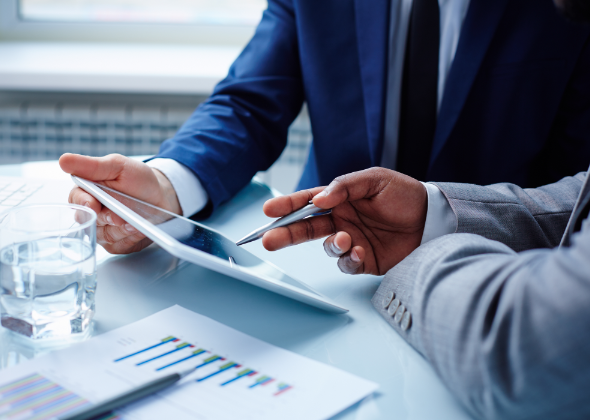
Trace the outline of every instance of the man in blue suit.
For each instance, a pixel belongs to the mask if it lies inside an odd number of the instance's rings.
[[[206,206],[214,208],[237,193],[257,171],[266,169],[278,158],[286,143],[287,130],[305,100],[308,105],[315,139],[299,187],[304,188],[326,184],[339,175],[378,165],[402,171],[422,180],[485,184],[507,181],[527,188],[553,182],[574,171],[584,170],[590,157],[590,62],[589,29],[561,19],[550,0],[391,0],[324,0],[317,2],[298,0],[271,0],[255,35],[231,68],[227,78],[217,86],[212,96],[195,111],[176,136],[163,144],[159,155],[147,165],[131,163],[121,157],[91,158],[67,155],[60,160],[64,171],[107,183],[118,189],[177,212],[192,215]],[[145,246],[143,238],[87,194],[74,189],[71,201],[88,205],[99,212],[99,239],[111,252],[129,252]]]

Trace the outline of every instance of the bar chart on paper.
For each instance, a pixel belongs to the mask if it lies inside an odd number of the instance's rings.
[[[103,335],[71,348],[52,353],[4,372],[0,384],[0,418],[14,420],[54,418],[112,397],[161,376],[191,370],[190,374],[173,387],[119,410],[108,418],[147,420],[166,418],[183,419],[311,419],[326,419],[376,390],[375,384],[329,366],[305,358],[263,342],[180,307],[175,306],[138,322]]]
[[[192,388],[191,392],[200,392],[204,387],[207,391],[207,401],[203,401],[200,406],[200,410],[206,409],[209,401],[213,394],[219,393],[219,397],[226,401],[233,401],[233,406],[245,409],[259,411],[261,405],[267,408],[273,402],[266,399],[283,396],[288,391],[293,389],[293,385],[264,372],[245,365],[239,361],[231,359],[199,345],[182,340],[176,336],[170,335],[148,345],[116,358],[113,363],[127,368],[138,368],[148,371],[169,373],[191,369],[196,370],[188,383],[199,384],[200,388]],[[191,400],[198,398],[194,395]]]
[[[34,373],[8,383],[0,388],[0,418],[8,420],[25,418],[38,420],[53,419],[57,417],[65,416],[90,405],[90,402],[41,375]],[[110,414],[99,420],[115,420],[120,416]]]

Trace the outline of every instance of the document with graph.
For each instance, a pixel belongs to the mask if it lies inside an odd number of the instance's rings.
[[[1,372],[0,379],[0,418],[11,420],[41,420],[58,418],[91,404],[105,400],[161,376],[194,368],[194,372],[175,385],[159,393],[121,409],[103,419],[133,419],[140,420],[163,419],[213,419],[217,420],[254,419],[327,419],[375,391],[376,384],[330,366],[306,358],[251,337],[210,319],[178,306],[174,306],[142,320],[65,349],[48,354]]]

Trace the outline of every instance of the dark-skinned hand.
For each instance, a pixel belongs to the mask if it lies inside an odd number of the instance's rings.
[[[310,200],[321,209],[332,209],[332,214],[305,219],[299,222],[267,232],[262,239],[264,246],[269,252],[328,236],[324,243],[324,249],[329,256],[338,258],[338,267],[345,273],[382,275],[402,260],[420,245],[427,212],[427,192],[421,182],[400,173],[382,168],[373,168],[338,177],[326,187],[319,187],[268,200],[262,208],[268,217],[280,217],[306,206]]]

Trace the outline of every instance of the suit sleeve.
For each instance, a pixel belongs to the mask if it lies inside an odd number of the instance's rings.
[[[478,186],[469,184],[447,183],[434,183],[446,197],[457,219],[457,233],[474,233],[504,243],[517,252],[537,248],[551,248],[559,245],[576,202],[586,178],[586,173],[584,172],[572,177],[567,177],[555,183],[532,189],[523,189],[513,184],[496,184],[488,186]]]
[[[197,108],[193,114],[174,137],[164,142],[157,157],[173,159],[187,167],[198,177],[214,207],[229,199],[249,182],[256,172],[267,169],[280,155],[286,144],[288,128],[300,111],[304,99],[299,57],[296,26],[293,7],[290,0],[270,0],[254,36],[232,66],[226,79],[217,85],[211,97]]]
[[[503,244],[470,234],[447,235],[422,246],[387,274],[373,299],[374,306],[400,334],[431,363],[437,373],[466,408],[480,419],[529,419],[546,418],[557,419],[590,418],[590,399],[586,396],[590,385],[590,340],[585,332],[590,331],[590,232],[587,228],[584,233],[574,235],[572,247],[549,250],[534,250],[518,254]],[[411,327],[404,332],[383,306],[383,299],[392,291],[412,315]]]

